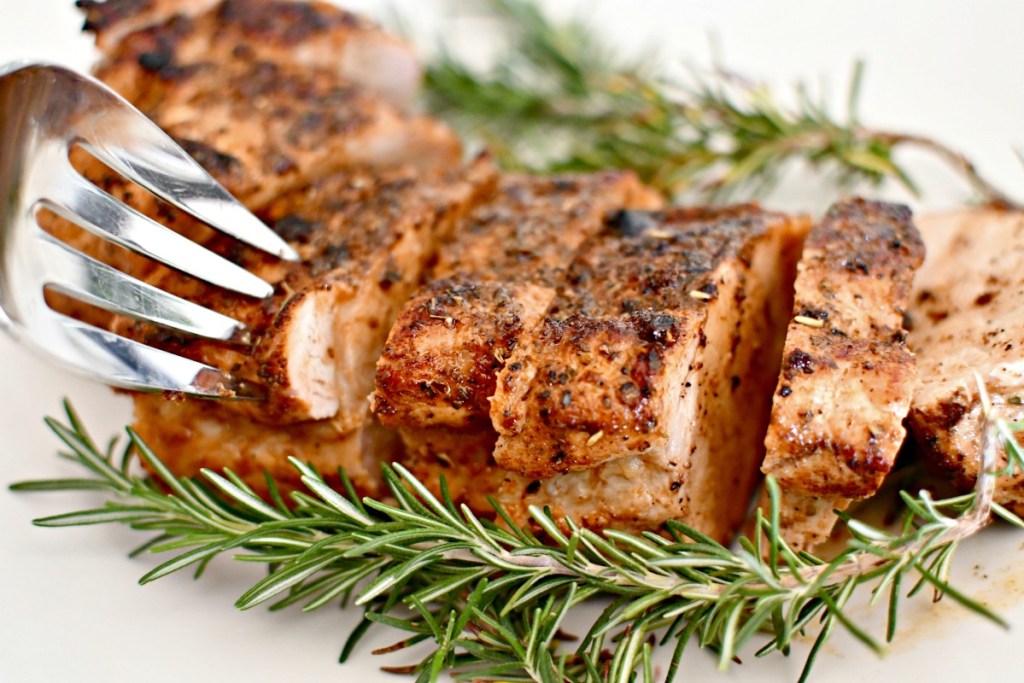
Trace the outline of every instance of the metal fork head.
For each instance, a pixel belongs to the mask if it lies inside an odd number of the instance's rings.
[[[119,336],[60,314],[47,305],[43,291],[48,288],[98,307],[192,335],[237,343],[248,342],[248,332],[240,322],[150,286],[75,250],[39,228],[37,213],[45,208],[96,235],[211,284],[254,297],[269,297],[273,288],[262,279],[124,205],[82,177],[68,160],[71,147],[78,145],[124,177],[203,222],[254,247],[289,260],[298,258],[290,246],[250,213],[158,127],[125,100],[94,79],[60,67],[36,64],[0,66],[0,329],[64,365],[106,383],[135,390],[175,391],[192,395],[225,398],[258,398],[262,391],[217,369]]]

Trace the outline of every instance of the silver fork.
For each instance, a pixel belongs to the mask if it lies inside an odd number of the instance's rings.
[[[42,230],[36,219],[43,207],[107,240],[211,284],[256,298],[269,297],[273,288],[264,280],[128,207],[83,178],[69,163],[70,147],[78,145],[124,177],[211,226],[251,246],[291,261],[298,257],[291,247],[249,212],[160,129],[133,106],[96,80],[57,66],[14,64],[0,67],[0,329],[71,369],[111,385],[138,390],[169,390],[193,395],[226,398],[259,398],[261,388],[240,381],[221,370],[125,338],[57,313],[44,302],[45,287],[101,308],[192,335],[235,343],[247,343],[249,331],[238,321],[148,285],[79,252]]]

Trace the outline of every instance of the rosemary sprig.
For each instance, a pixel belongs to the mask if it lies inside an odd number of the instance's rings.
[[[988,524],[992,512],[1023,528],[1024,522],[992,501],[998,444],[1005,444],[1011,469],[1024,465],[1024,458],[1006,425],[994,420],[986,436],[983,472],[973,493],[946,500],[903,494],[907,510],[901,530],[892,533],[850,519],[851,544],[831,560],[793,551],[778,534],[778,488],[770,481],[772,512],[758,517],[755,537],[732,550],[680,523],[668,523],[665,535],[589,531],[537,508],[530,511],[546,542],[506,518],[501,526],[430,492],[399,464],[383,468],[392,503],[358,498],[341,472],[345,494],[330,488],[315,470],[293,458],[305,490],[291,492],[288,505],[270,480],[272,504],[264,501],[231,472],[204,471],[198,479],[177,478],[130,428],[124,450],[98,448],[69,404],[65,422],[46,420],[68,450],[67,456],[86,470],[84,478],[24,482],[11,487],[18,491],[102,490],[109,498],[101,507],[38,519],[36,525],[52,527],[119,522],[154,535],[134,552],[168,553],[171,558],[142,576],[143,584],[190,567],[198,576],[213,557],[226,553],[241,561],[265,564],[269,573],[237,599],[241,610],[268,603],[273,610],[296,604],[309,611],[338,601],[363,606],[367,620],[345,644],[341,659],[349,655],[370,622],[403,630],[408,635],[388,652],[432,639],[435,649],[414,667],[397,667],[427,682],[446,670],[464,680],[609,681],[653,680],[652,651],[656,646],[674,648],[666,680],[675,678],[683,651],[690,642],[715,650],[723,668],[751,641],[767,633],[757,655],[788,651],[796,633],[819,632],[804,669],[805,679],[822,644],[838,625],[878,652],[883,647],[844,611],[857,587],[870,586],[873,601],[888,599],[887,640],[893,637],[903,587],[914,581],[909,596],[926,587],[1001,625],[1001,618],[947,583],[951,559],[959,542]],[[580,641],[569,646],[560,628],[567,615],[583,602],[600,595],[611,600]],[[133,471],[136,457],[151,470],[151,477]]]
[[[529,0],[475,0],[474,7],[496,21],[495,35],[512,36],[511,44],[486,73],[470,67],[457,55],[444,49],[427,70],[426,89],[429,108],[492,149],[504,167],[541,173],[626,168],[636,170],[641,178],[669,196],[716,200],[763,195],[777,183],[790,162],[804,160],[819,172],[834,174],[841,189],[863,181],[874,186],[892,179],[917,195],[918,187],[896,156],[898,148],[919,147],[931,153],[964,178],[981,203],[1008,207],[1016,204],[985,178],[964,155],[933,139],[914,134],[876,130],[861,124],[856,109],[863,73],[863,64],[855,64],[844,118],[836,117],[799,87],[795,107],[782,106],[769,89],[718,69],[709,73],[694,69],[691,84],[670,83],[646,63],[623,61],[608,48],[609,41],[581,22],[553,23]]]

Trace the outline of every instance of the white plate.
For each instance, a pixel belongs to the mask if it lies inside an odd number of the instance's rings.
[[[232,602],[260,574],[228,561],[216,563],[199,583],[181,574],[142,588],[134,582],[158,560],[124,557],[143,537],[120,528],[34,529],[30,519],[95,504],[94,497],[66,494],[15,495],[5,489],[0,492],[0,582],[4,596],[0,610],[0,682],[105,681],[281,681],[396,680],[378,671],[378,665],[409,663],[408,656],[370,657],[369,649],[397,640],[397,634],[375,631],[352,662],[340,669],[335,656],[358,614],[329,608],[314,614],[236,611]],[[1024,64],[1024,5],[1012,1],[975,3],[929,1],[826,3],[652,0],[641,3],[608,0],[587,11],[593,21],[627,52],[661,44],[664,62],[707,63],[711,41],[720,45],[728,67],[781,85],[827,75],[829,99],[841,108],[849,66],[860,56],[869,64],[860,110],[866,123],[933,134],[965,151],[995,180],[1024,198],[1024,174],[1011,149],[1024,145],[1024,95],[1020,74]],[[910,677],[937,680],[1019,681],[1019,650],[1024,644],[1024,575],[1018,569],[1024,536],[1001,528],[965,545],[957,559],[956,579],[973,594],[1008,616],[1014,627],[1007,633],[945,601],[935,606],[923,599],[906,609],[901,631],[888,656],[880,660],[842,634],[834,639],[818,663],[816,681],[866,681]],[[130,418],[128,401],[56,369],[0,337],[0,483],[72,474],[76,471],[54,457],[56,441],[43,427],[42,416],[58,414],[60,398],[69,395],[99,437],[114,433]],[[77,33],[81,20],[68,0],[2,1],[4,19],[0,24],[0,60],[36,58],[87,68],[93,57],[89,41]],[[794,680],[800,669],[802,650],[790,658],[751,659],[719,675],[709,655],[695,651],[687,660],[691,680]],[[907,154],[928,192],[916,210],[950,207],[962,202],[967,193],[954,177],[919,155]],[[774,206],[818,211],[827,200],[813,180],[801,176],[774,197]],[[430,27],[444,5],[407,0],[394,4],[416,29]],[[384,13],[382,3],[363,0],[349,4]],[[550,3],[561,16],[584,3]]]

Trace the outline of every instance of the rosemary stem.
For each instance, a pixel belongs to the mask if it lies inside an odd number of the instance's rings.
[[[854,131],[858,137],[865,141],[876,140],[892,147],[904,146],[919,147],[935,155],[950,165],[972,188],[980,197],[984,205],[993,208],[1008,210],[1024,210],[1024,205],[1012,199],[982,175],[973,162],[969,160],[965,154],[933,138],[915,134],[880,131],[859,127]]]
[[[428,108],[492,147],[499,162],[512,169],[541,172],[590,171],[611,168],[630,169],[665,195],[714,201],[762,197],[783,179],[781,168],[798,159],[834,173],[837,191],[892,180],[917,193],[913,178],[893,156],[900,147],[918,147],[952,170],[967,183],[983,205],[1006,209],[1024,208],[988,180],[963,153],[924,135],[873,129],[860,124],[856,111],[864,67],[856,62],[851,80],[845,117],[833,116],[823,104],[812,101],[803,87],[797,87],[798,103],[782,106],[769,88],[717,65],[707,72],[695,69],[689,81],[668,79],[648,62],[622,60],[583,22],[550,22],[532,0],[474,0],[512,38],[508,52],[495,60],[493,69],[480,71],[447,50],[428,67],[425,91]]]

